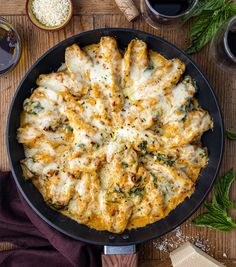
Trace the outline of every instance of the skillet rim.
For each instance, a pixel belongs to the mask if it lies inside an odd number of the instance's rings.
[[[199,208],[203,203],[206,198],[210,192],[214,184],[219,173],[222,162],[224,151],[225,144],[224,143],[225,136],[224,125],[223,117],[218,98],[210,82],[202,72],[194,60],[189,57],[185,52],[173,44],[161,37],[147,32],[130,28],[98,28],[76,34],[59,42],[48,50],[35,61],[27,71],[21,80],[15,92],[13,97],[8,111],[6,133],[7,156],[14,179],[20,192],[27,203],[39,217],[45,221],[49,225],[58,231],[70,237],[90,244],[97,245],[121,246],[125,246],[138,244],[152,240],[159,237],[163,236],[172,231],[182,224],[192,216]],[[201,200],[187,215],[183,216],[181,220],[165,231],[161,234],[155,233],[141,240],[130,242],[129,239],[125,240],[121,243],[119,242],[113,243],[112,240],[109,242],[102,242],[92,241],[82,237],[68,233],[67,231],[56,225],[51,221],[44,216],[31,202],[29,198],[27,197],[18,180],[10,154],[9,141],[9,135],[10,119],[12,112],[13,107],[17,98],[18,93],[21,89],[22,85],[27,78],[34,69],[38,63],[55,49],[65,44],[70,40],[74,38],[78,38],[82,36],[96,32],[100,32],[104,35],[109,35],[105,33],[107,32],[118,31],[127,33],[142,34],[147,36],[158,40],[168,45],[178,52],[186,57],[190,61],[194,68],[204,81],[211,92],[218,112],[220,129],[221,135],[221,145],[220,154],[215,172],[214,177],[211,178],[211,182],[209,186]],[[117,234],[110,233],[111,235],[122,236],[123,233]],[[153,224],[150,224],[145,227],[151,226]],[[135,229],[129,231],[137,231]],[[104,231],[96,231],[101,233]],[[141,230],[142,228],[137,229]]]

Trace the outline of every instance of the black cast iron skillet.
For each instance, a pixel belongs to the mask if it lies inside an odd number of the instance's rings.
[[[37,60],[32,66],[21,81],[13,99],[9,112],[7,127],[7,146],[9,162],[17,185],[20,191],[28,203],[39,216],[50,225],[59,231],[69,236],[79,240],[94,244],[110,246],[126,246],[135,244],[159,237],[169,232],[181,224],[191,216],[199,207],[210,191],[218,173],[222,159],[224,143],[224,130],[223,121],[220,108],[215,93],[208,81],[193,61],[181,50],[159,37],[143,32],[130,29],[108,28],[85,32],[71,37],[61,42],[52,48]],[[186,73],[195,79],[199,89],[197,95],[200,104],[204,109],[208,110],[214,122],[214,129],[205,133],[202,138],[203,144],[208,148],[209,154],[209,162],[205,169],[202,170],[193,195],[182,203],[165,218],[157,222],[142,228],[135,230],[126,231],[122,234],[113,234],[106,231],[98,231],[79,224],[48,207],[43,200],[42,196],[34,186],[31,181],[25,181],[22,175],[20,160],[24,158],[23,146],[17,142],[16,135],[16,131],[19,126],[19,116],[22,109],[23,100],[31,95],[32,89],[36,87],[35,81],[40,74],[55,71],[64,62],[65,48],[75,43],[83,47],[90,44],[98,43],[102,36],[114,36],[117,40],[120,48],[126,48],[129,42],[134,38],[140,38],[148,44],[148,48],[159,52],[169,59],[177,57],[186,64]]]

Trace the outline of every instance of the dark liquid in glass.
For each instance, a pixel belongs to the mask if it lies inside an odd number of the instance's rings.
[[[192,5],[193,1],[194,0],[149,0],[149,2],[153,9],[154,9],[160,14],[162,14],[168,16],[174,16],[179,15],[183,13]]]
[[[229,48],[232,54],[236,57],[236,32],[234,31],[229,31],[227,38]]]
[[[17,39],[16,35],[14,31],[10,29],[9,30],[4,28],[0,27],[0,74],[2,74],[8,71],[16,62],[17,53],[16,49],[17,43]]]

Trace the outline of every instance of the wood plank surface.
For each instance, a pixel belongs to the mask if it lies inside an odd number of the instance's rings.
[[[23,53],[19,64],[12,72],[5,76],[0,77],[0,142],[1,146],[0,153],[0,170],[8,170],[9,166],[7,161],[5,143],[5,131],[6,119],[10,103],[19,82],[27,70],[36,59],[51,47],[60,41],[68,37],[77,33],[95,28],[106,27],[126,27],[138,29],[158,35],[171,42],[183,49],[187,47],[188,34],[190,27],[189,23],[180,29],[172,31],[166,31],[163,27],[159,30],[155,30],[145,23],[141,17],[133,22],[128,22],[112,0],[105,0],[101,1],[97,0],[82,0],[74,1],[74,17],[67,27],[57,32],[47,32],[39,30],[30,23],[25,13],[25,1],[19,0],[14,0],[6,1],[0,0],[0,14],[16,27],[20,34],[23,44]],[[152,241],[142,244],[138,246],[139,252],[140,262],[139,266],[146,267],[164,267],[171,266],[167,252],[163,251],[168,241],[170,245],[167,250],[170,251],[179,243],[189,240],[198,244],[199,246],[204,245],[208,253],[223,262],[229,267],[236,266],[236,230],[229,233],[222,233],[204,228],[198,228],[191,225],[191,218],[179,228],[180,237],[176,237],[176,232],[168,234],[165,238]],[[229,74],[219,70],[211,59],[209,45],[199,53],[192,57],[200,67],[214,87],[222,108],[226,128],[232,129],[236,131],[236,82],[235,75]],[[236,171],[236,142],[225,140],[225,152],[220,175],[233,166]],[[236,205],[236,182],[231,193],[231,197]],[[231,214],[236,221],[236,211],[234,210]],[[203,212],[202,207],[198,213]],[[134,1],[138,4],[138,0]],[[174,242],[176,238],[179,240]]]
[[[171,261],[169,260],[148,260],[144,261],[140,261],[139,266],[140,267],[168,267],[172,266]],[[234,260],[229,260],[223,259],[219,261],[225,265],[225,266],[230,267],[235,267],[236,265],[236,261]],[[205,267],[203,266],[198,266],[201,267]],[[188,267],[187,265],[186,267]]]
[[[73,3],[73,13],[76,15],[80,14],[81,15],[107,14],[121,14],[120,10],[118,9],[116,4],[115,1],[109,0],[74,0]],[[21,0],[0,0],[0,10],[1,14],[0,15],[25,15],[26,13],[25,6],[25,2],[27,1]],[[139,1],[137,0],[133,0],[136,4],[138,6]]]

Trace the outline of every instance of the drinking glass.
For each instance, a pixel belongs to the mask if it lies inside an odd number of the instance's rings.
[[[22,49],[21,46],[21,40],[19,35],[16,30],[5,18],[1,17],[0,18],[0,76],[4,75],[13,69],[17,64],[20,58]]]
[[[171,30],[179,27],[183,25],[183,17],[191,12],[197,4],[198,0],[188,0],[186,1],[190,3],[189,4],[188,8],[179,14],[175,15],[168,15],[162,14],[153,8],[153,7],[150,0],[141,0],[140,2],[140,6],[141,12],[145,20],[148,24],[154,28],[159,29],[163,25],[165,26],[165,30]]]
[[[227,72],[236,72],[236,16],[232,18],[220,28],[213,39],[212,39],[210,47],[210,54],[215,61],[218,67]],[[234,39],[229,39],[229,34],[233,34],[234,35]],[[234,51],[231,50],[234,49]]]

